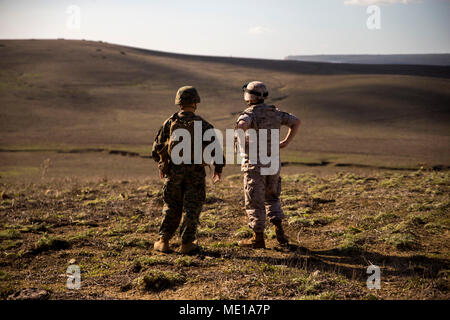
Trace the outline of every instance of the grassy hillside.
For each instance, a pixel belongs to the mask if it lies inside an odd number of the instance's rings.
[[[449,205],[449,172],[420,171],[415,172],[357,172],[353,171],[319,174],[309,172],[284,176],[282,202],[286,215],[286,230],[293,244],[288,248],[277,247],[272,228],[266,230],[268,250],[244,250],[237,247],[237,241],[252,236],[244,213],[241,175],[230,175],[219,186],[208,186],[207,200],[199,222],[198,238],[203,249],[190,257],[178,253],[180,242],[176,236],[172,242],[173,253],[165,255],[151,251],[162,219],[161,184],[144,178],[128,180],[101,180],[79,183],[75,178],[57,182],[46,180],[38,184],[20,183],[0,183],[0,298],[30,298],[29,288],[44,290],[39,297],[54,299],[366,299],[449,299]],[[72,264],[80,265],[82,290],[71,291],[66,288],[66,268]],[[381,267],[381,290],[368,290],[366,269],[372,263]]]
[[[177,109],[173,103],[177,87],[188,84],[195,85],[199,90],[203,100],[198,112],[220,129],[233,128],[237,113],[245,108],[240,89],[244,82],[255,79],[264,80],[271,90],[270,102],[299,116],[304,121],[300,134],[290,149],[290,154],[282,154],[289,162],[322,161],[417,167],[418,163],[433,165],[448,165],[450,157],[449,145],[450,101],[450,71],[449,67],[335,65],[286,61],[222,58],[180,55],[136,49],[99,42],[55,40],[41,40],[15,41],[0,40],[0,147],[5,150],[62,150],[92,147],[114,147],[146,153],[161,122]]]
[[[0,299],[112,299],[449,299],[449,196],[450,72],[448,68],[399,66],[332,65],[300,62],[189,56],[143,50],[97,42],[54,40],[0,41]],[[245,214],[241,174],[237,166],[226,166],[222,183],[215,185],[207,182],[207,200],[201,216],[198,236],[202,249],[191,256],[178,255],[179,239],[173,238],[171,255],[160,255],[152,250],[162,218],[161,182],[158,177],[156,164],[148,157],[153,139],[161,123],[177,109],[173,104],[176,91],[182,85],[195,85],[203,98],[198,112],[220,129],[233,128],[237,114],[245,108],[241,90],[242,83],[255,79],[265,80],[271,90],[270,102],[299,116],[303,122],[300,133],[288,150],[282,152],[283,170],[282,204],[287,217],[285,226],[292,243],[288,248],[277,247],[272,228],[266,231],[268,250],[241,250],[236,242],[251,235]],[[79,265],[82,276],[81,291],[66,289],[66,268],[72,264]],[[381,290],[368,290],[366,269],[372,263],[381,267]]]

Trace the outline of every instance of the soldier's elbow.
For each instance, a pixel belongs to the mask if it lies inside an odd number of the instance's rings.
[[[247,123],[245,121],[241,120],[241,122],[240,120],[237,126],[238,129],[247,130]]]

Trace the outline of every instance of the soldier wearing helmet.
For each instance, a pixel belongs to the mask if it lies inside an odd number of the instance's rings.
[[[282,222],[284,215],[280,202],[281,185],[280,168],[276,174],[270,175],[261,175],[261,168],[265,166],[260,162],[259,157],[255,163],[249,162],[247,153],[241,169],[244,173],[245,207],[250,227],[254,232],[254,235],[252,239],[240,241],[238,245],[242,247],[261,248],[265,248],[264,231],[267,217],[274,226],[278,242],[282,245],[288,245],[289,241],[285,234],[282,226]],[[270,95],[264,82],[254,81],[243,86],[244,98],[249,107],[241,114],[237,120],[237,128],[244,130],[252,129],[256,130],[257,137],[260,129],[272,130],[277,129],[284,125],[289,127],[289,131],[285,139],[281,142],[277,141],[276,142],[268,141],[263,143],[279,143],[280,148],[286,148],[296,134],[300,125],[300,120],[292,114],[281,111],[274,106],[265,104],[265,99]],[[258,141],[259,144],[264,142]]]
[[[185,86],[180,88],[177,92],[175,100],[175,105],[177,105],[184,109],[188,107],[196,108],[196,105],[201,102],[201,101],[200,97],[195,87],[190,86]]]
[[[195,121],[202,121],[202,138],[205,131],[214,127],[195,113],[200,97],[196,89],[190,86],[186,86],[179,89],[176,95],[175,104],[180,107],[180,111],[174,114],[164,122],[158,133],[153,145],[152,157],[159,165],[161,179],[165,179],[163,189],[163,196],[164,204],[163,211],[164,217],[159,232],[159,239],[154,245],[155,250],[166,253],[170,252],[169,241],[174,235],[180,223],[184,209],[185,213],[180,231],[180,236],[182,240],[181,253],[186,254],[196,250],[198,246],[195,240],[200,213],[205,200],[206,192],[205,176],[206,176],[204,165],[183,163],[176,165],[170,161],[170,147],[173,130],[179,124],[189,126]],[[215,165],[213,177],[214,182],[220,181],[224,163]],[[191,137],[192,144],[196,137]]]

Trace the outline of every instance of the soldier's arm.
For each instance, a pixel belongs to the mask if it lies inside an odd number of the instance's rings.
[[[288,132],[285,138],[285,139],[280,142],[280,149],[287,147],[294,138],[298,131],[299,127],[301,123],[300,119],[291,114],[283,112],[282,117],[282,124],[288,126],[289,128]]]
[[[213,163],[214,167],[213,181],[217,180],[216,182],[220,180],[223,169],[223,168],[225,165],[225,156],[223,156],[222,162],[221,164]],[[210,124],[205,121],[204,120],[203,132],[210,129],[214,129],[214,127]],[[211,155],[214,156],[215,154]],[[217,138],[216,136],[215,139]]]
[[[242,120],[240,120],[237,124],[237,128],[239,129],[243,129],[241,130],[246,131],[248,128],[248,123],[246,121]]]
[[[245,114],[241,114],[237,121],[237,127],[238,129],[242,129],[244,131],[248,130],[249,126],[250,127],[252,119],[251,118],[249,115],[244,113]]]
[[[153,143],[152,152],[152,158],[155,162],[159,162],[160,161],[160,157],[158,151],[161,150],[160,138],[161,134],[162,128],[158,131],[158,133]]]
[[[159,152],[163,149],[165,144],[168,139],[168,134],[167,122],[165,122],[161,128],[160,128],[156,137],[153,144],[152,151],[152,157],[154,161],[158,162],[160,161],[160,157]]]

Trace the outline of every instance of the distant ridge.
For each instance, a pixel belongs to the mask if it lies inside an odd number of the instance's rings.
[[[308,62],[344,63],[353,64],[382,64],[386,65],[388,64],[421,65],[450,66],[450,54],[396,54],[392,55],[295,55],[286,57],[285,60],[292,60]]]

